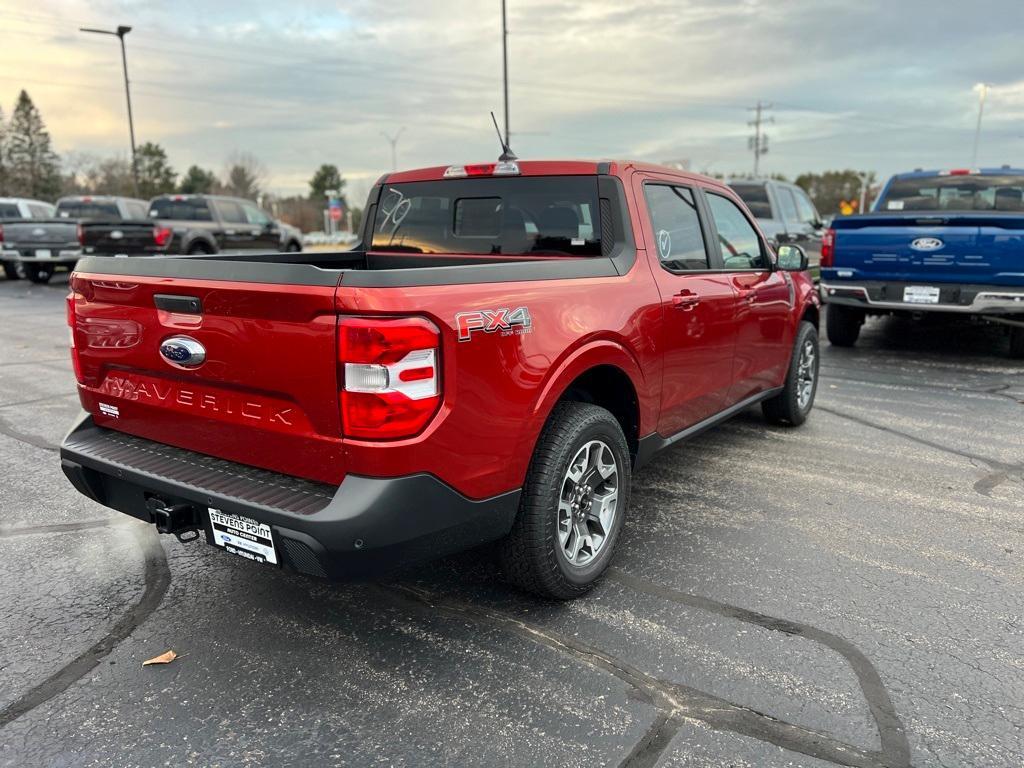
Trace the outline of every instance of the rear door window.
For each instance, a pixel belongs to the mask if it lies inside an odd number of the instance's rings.
[[[0,219],[14,219],[21,218],[21,214],[17,205],[10,203],[0,203]]]
[[[242,206],[235,202],[224,200],[217,200],[215,204],[218,212],[222,220],[226,223],[239,223],[243,224],[248,223],[248,221]]]
[[[706,270],[710,268],[707,250],[695,199],[691,190],[685,187],[657,184],[646,184],[644,189],[653,231],[655,236],[659,262],[662,266],[670,271]]]
[[[543,177],[495,177],[387,184],[382,190],[374,221],[371,247],[372,251],[435,254],[475,254],[557,256],[601,256],[598,183],[596,176],[547,176]]]
[[[212,221],[212,213],[209,207],[208,201],[201,199],[189,199],[159,198],[152,201],[149,208],[149,218],[158,219],[186,221]]]
[[[764,184],[738,183],[732,183],[731,187],[740,197],[757,219],[772,219],[773,215],[767,188]]]
[[[709,192],[706,197],[711,210],[726,269],[731,271],[748,270],[765,270],[769,268],[768,260],[756,230],[737,204],[726,197]]]
[[[798,213],[802,222],[810,224],[816,224],[821,220],[813,204],[810,200],[806,193],[798,189],[793,191],[797,206]]]

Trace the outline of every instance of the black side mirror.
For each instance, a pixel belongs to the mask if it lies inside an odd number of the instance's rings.
[[[777,251],[778,261],[778,269],[786,271],[804,271],[808,269],[808,258],[805,252],[800,246],[790,244],[780,245]]]

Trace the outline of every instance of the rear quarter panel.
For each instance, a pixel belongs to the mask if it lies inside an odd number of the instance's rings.
[[[412,439],[387,443],[345,439],[348,472],[381,477],[428,471],[472,498],[486,498],[522,485],[537,438],[554,404],[578,375],[598,365],[613,365],[623,370],[633,383],[640,406],[640,434],[654,430],[661,373],[656,328],[661,316],[660,302],[645,259],[640,255],[628,275],[615,277],[409,288],[346,288],[343,280],[337,296],[338,311],[348,314],[410,314],[410,308],[433,321],[442,332],[442,373],[444,400],[438,415],[424,433]],[[460,342],[456,317],[457,313],[526,307],[531,317],[531,327],[506,333],[478,331]]]

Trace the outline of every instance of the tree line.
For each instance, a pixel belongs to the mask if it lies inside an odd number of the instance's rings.
[[[307,231],[322,228],[327,190],[338,190],[346,208],[344,191],[346,182],[335,164],[320,165],[309,182],[309,192],[306,196],[275,197],[266,190],[267,169],[253,153],[237,152],[228,157],[223,174],[193,164],[181,175],[172,166],[165,150],[160,144],[148,141],[137,147],[135,173],[130,159],[122,156],[106,158],[87,153],[71,152],[61,157],[53,150],[51,138],[39,111],[26,91],[21,90],[8,122],[0,107],[0,196],[29,198],[51,201],[66,195],[105,194],[149,199],[162,194],[223,194],[259,201],[281,218]]]

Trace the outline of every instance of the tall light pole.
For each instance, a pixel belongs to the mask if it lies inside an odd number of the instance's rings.
[[[979,83],[974,86],[974,90],[979,91],[979,106],[976,130],[975,135],[971,168],[977,167],[982,120],[985,103],[988,90],[991,86],[986,83]]]
[[[502,36],[503,72],[504,127],[504,142],[506,147],[510,145],[509,112],[508,64],[507,37],[508,37],[506,7],[506,0],[501,0]]]
[[[125,44],[125,35],[131,31],[132,27],[120,25],[114,31],[91,28],[79,28],[82,32],[115,36],[119,38],[121,49],[126,96],[132,158],[132,173],[136,194],[139,194],[139,185],[135,138],[130,93]]]
[[[389,142],[391,146],[392,168],[393,172],[397,170],[397,153],[396,149],[399,138],[405,130],[404,125],[393,137],[383,131],[380,132],[383,137]]]

